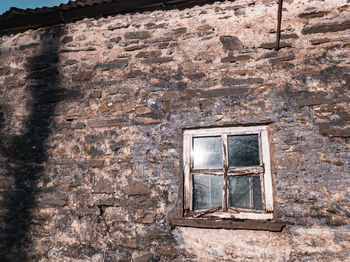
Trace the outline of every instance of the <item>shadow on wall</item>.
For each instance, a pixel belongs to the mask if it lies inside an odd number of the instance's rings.
[[[57,66],[59,58],[58,52],[59,48],[59,39],[62,34],[62,28],[52,28],[44,31],[41,37],[41,51],[36,55],[27,59],[26,67],[27,75],[27,89],[31,95],[27,103],[28,117],[23,124],[25,130],[23,134],[18,136],[8,137],[0,132],[0,153],[5,160],[5,169],[7,169],[6,179],[11,180],[11,186],[3,193],[2,208],[5,212],[1,219],[0,248],[0,261],[31,261],[36,259],[30,256],[31,250],[31,241],[29,233],[32,226],[32,210],[35,206],[35,198],[38,194],[37,183],[39,177],[43,175],[44,165],[48,158],[45,144],[50,134],[50,126],[58,102],[66,99],[67,97],[78,96],[78,94],[68,90],[59,87],[59,72]],[[0,129],[5,121],[4,115],[0,113]]]

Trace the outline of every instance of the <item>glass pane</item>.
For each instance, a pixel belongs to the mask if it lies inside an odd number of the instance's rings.
[[[222,162],[222,148],[221,137],[197,137],[193,139],[193,159],[194,169],[219,169],[223,167]]]
[[[253,208],[256,210],[263,210],[262,199],[261,187],[260,176],[252,176],[253,182]]]
[[[222,176],[202,175],[193,175],[193,209],[195,210],[204,209],[208,209],[218,207],[222,205],[222,197],[223,193],[222,188],[223,181],[222,180]]]
[[[249,180],[249,176],[230,176],[229,179],[229,206],[233,207],[250,209],[250,199]]]
[[[255,175],[251,176],[245,175],[247,176],[229,176],[229,206],[232,207],[243,208],[248,209],[263,210],[261,187],[260,177]]]
[[[228,161],[229,167],[234,167],[255,166],[260,166],[259,151],[259,139],[257,133],[252,135],[246,135],[228,136]]]

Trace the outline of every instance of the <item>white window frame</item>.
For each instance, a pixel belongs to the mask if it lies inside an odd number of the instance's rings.
[[[271,172],[270,149],[268,130],[268,126],[246,126],[242,127],[229,127],[207,128],[194,129],[184,130],[183,137],[183,160],[184,182],[184,216],[187,217],[195,217],[193,218],[203,217],[247,219],[257,219],[262,220],[273,219],[273,192]],[[222,207],[211,210],[193,210],[193,181],[192,177],[195,172],[191,167],[193,166],[192,143],[194,137],[215,136],[221,136],[223,143],[224,152],[223,153],[223,169],[224,171],[227,154],[227,135],[247,135],[250,134],[257,134],[259,138],[260,162],[260,167],[245,167],[238,170],[243,174],[260,173],[262,187],[263,205],[265,210],[251,210],[235,208],[228,208],[227,197],[226,198],[227,190],[222,189],[224,194]],[[224,178],[223,187],[227,188],[226,182],[229,180]],[[235,167],[235,174],[238,169]]]

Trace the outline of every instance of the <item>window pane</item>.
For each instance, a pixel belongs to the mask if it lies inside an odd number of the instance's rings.
[[[255,175],[254,176],[245,176],[229,176],[229,205],[232,207],[243,208],[248,209],[263,210],[262,200],[261,187],[260,177]]]
[[[249,176],[230,176],[229,179],[229,206],[233,207],[250,209],[250,201],[249,180]]]
[[[193,210],[208,209],[222,206],[222,197],[223,193],[222,188],[222,176],[202,175],[193,175]]]
[[[193,139],[193,161],[194,169],[218,169],[222,168],[222,148],[221,137],[198,137]]]
[[[257,210],[263,210],[262,200],[261,187],[260,176],[252,176],[253,182],[253,208]]]
[[[257,133],[252,135],[246,135],[228,136],[228,161],[229,167],[234,167],[255,166],[260,166],[259,151],[259,142]]]

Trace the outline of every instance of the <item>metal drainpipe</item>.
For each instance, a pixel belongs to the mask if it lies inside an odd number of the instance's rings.
[[[281,27],[282,12],[282,8],[283,0],[279,0],[278,7],[278,14],[277,21],[278,19],[277,28],[276,45],[275,49],[277,50],[275,51],[278,51],[280,47],[280,43]]]

